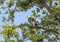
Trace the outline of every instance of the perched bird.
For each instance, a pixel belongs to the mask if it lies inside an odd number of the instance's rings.
[[[37,24],[36,17],[32,16],[28,16],[28,21],[32,26],[37,27]]]

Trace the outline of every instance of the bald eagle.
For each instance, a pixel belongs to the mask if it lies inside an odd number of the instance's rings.
[[[28,18],[28,22],[34,26],[35,27],[37,27],[38,24],[35,17],[29,16]]]

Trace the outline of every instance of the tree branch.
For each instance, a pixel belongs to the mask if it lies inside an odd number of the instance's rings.
[[[48,6],[45,0],[40,0],[41,2],[48,11],[50,13],[50,17],[53,13],[53,12],[50,7],[51,6]],[[52,29],[49,29],[49,30],[54,32],[58,34],[60,34],[60,32]],[[45,27],[40,27],[42,26],[36,28],[41,28],[47,30],[47,28]],[[58,22],[57,24],[59,24]]]
[[[44,6],[48,11],[50,14],[50,15],[54,13],[53,12],[50,8],[50,6],[48,6],[45,0],[40,0]]]
[[[47,28],[47,27],[40,26],[36,27],[31,26],[28,24],[22,24],[17,26],[20,27],[20,28],[24,26],[24,25],[28,27],[33,28],[43,29],[47,31],[53,32],[59,34],[60,34],[60,32],[56,30]]]
[[[51,31],[52,32],[56,32],[54,33],[60,34],[60,32],[54,29],[50,29],[46,27],[39,26],[36,28],[38,28]]]

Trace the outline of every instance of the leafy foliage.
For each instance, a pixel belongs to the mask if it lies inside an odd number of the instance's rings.
[[[4,42],[24,42],[26,40],[31,40],[33,42],[43,42],[44,39],[46,39],[50,42],[57,42],[55,41],[60,40],[60,0],[7,0],[9,1],[5,0],[0,0],[0,5],[1,7],[0,8],[4,10],[6,9],[7,11],[6,10],[5,14],[8,14],[8,18],[6,19],[5,17],[1,17],[3,18],[2,22],[7,22],[12,21],[12,25],[8,24],[4,24],[2,25],[3,31],[1,31],[1,33],[3,36],[5,40]],[[40,20],[39,22],[38,20],[38,25],[39,26],[35,27],[30,23],[26,23],[28,22],[25,23],[22,23],[19,25],[14,24],[14,20],[15,16],[14,17],[15,12],[19,12],[22,11],[20,12],[26,11],[24,12],[29,11],[27,10],[33,7],[34,6],[38,7],[33,11],[32,10],[32,14],[35,18],[36,16],[36,21],[38,17]],[[20,32],[17,32],[18,27],[20,30],[21,28],[22,33],[22,37],[20,40],[19,37],[21,35],[17,34]],[[44,15],[42,18],[39,17],[41,16],[37,14],[40,12]],[[16,40],[10,40],[12,36],[13,39],[15,36]],[[2,6],[5,4],[6,4],[6,6]],[[11,7],[15,6],[14,7],[14,8]],[[1,11],[0,14],[2,14]],[[2,42],[1,39],[0,42]]]

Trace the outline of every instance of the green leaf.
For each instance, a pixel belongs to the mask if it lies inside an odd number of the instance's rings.
[[[58,4],[60,4],[60,0],[58,0]]]

